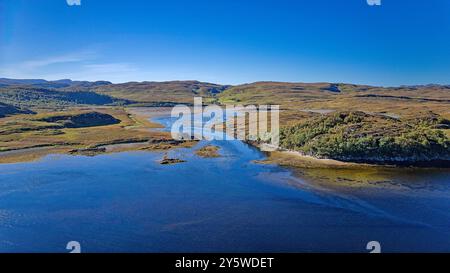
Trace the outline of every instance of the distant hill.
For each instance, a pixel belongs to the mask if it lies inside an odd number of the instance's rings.
[[[279,104],[283,102],[289,103],[303,99],[316,99],[336,96],[342,92],[338,84],[326,83],[297,83],[275,82],[257,82],[255,83],[239,85],[229,88],[219,95],[220,102],[225,103],[265,104]]]
[[[45,83],[48,82],[42,79],[14,79],[0,78],[0,87],[14,85],[24,85],[43,84]]]
[[[442,85],[409,86],[395,87],[381,87],[362,85],[335,83],[297,83],[275,82],[258,82],[254,83],[239,85],[229,88],[219,95],[220,102],[225,103],[235,103],[240,102],[262,104],[283,104],[284,101],[287,104],[294,102],[310,101],[320,99],[331,99],[358,96],[377,97],[386,99],[390,97],[392,99],[398,98],[407,99],[423,99],[450,100],[450,86]]]
[[[188,103],[192,103],[195,96],[201,96],[206,99],[211,98],[229,88],[231,86],[194,81],[169,81],[167,82],[133,82],[100,86],[94,88],[95,92],[112,96],[119,98],[131,100],[139,102],[167,102]]]
[[[432,110],[436,113],[449,117],[450,85],[425,85],[390,87],[384,87],[339,83],[300,83],[278,82],[258,82],[233,86],[196,81],[138,82],[131,82],[116,84],[106,81],[89,82],[85,81],[74,81],[67,79],[49,81],[37,79],[28,80],[6,79],[2,78],[0,82],[0,102],[16,106],[27,107],[45,106],[47,107],[84,104],[95,105],[106,105],[135,104],[151,106],[171,106],[178,103],[192,104],[194,97],[202,96],[205,103],[237,104],[259,104],[280,105],[285,111],[281,113],[283,121],[294,121],[303,116],[310,116],[304,110],[333,110],[366,111],[399,115],[413,115],[418,112]]]
[[[73,81],[69,79],[65,79],[53,81],[49,81],[41,79],[14,79],[0,78],[0,87],[15,86],[29,86],[43,88],[71,88],[72,90],[85,91],[87,89],[103,85],[108,85],[113,83],[106,81],[97,81],[93,82],[85,81]]]
[[[130,82],[118,84],[113,84],[107,81],[98,81],[94,82],[84,81],[73,81],[69,79],[65,79],[53,81],[48,81],[40,79],[27,80],[15,79],[8,79],[2,78],[0,81],[0,90],[6,88],[17,88],[34,90],[41,89],[46,89],[56,91],[64,91],[68,92],[81,91],[87,91],[109,96],[120,99],[143,103],[192,103],[195,96],[202,96],[206,100],[211,99],[216,95],[231,87],[232,86],[194,81],[178,81],[156,82]]]
[[[407,116],[413,117],[420,112],[431,111],[450,119],[450,86],[444,85],[405,86],[397,87],[382,87],[363,85],[336,83],[296,83],[274,82],[257,82],[253,83],[235,86],[229,88],[216,96],[217,101],[223,104],[257,104],[279,105],[283,111],[280,113],[282,122],[294,122],[302,118],[306,118],[316,113],[323,113],[335,111],[363,111],[403,117]]]
[[[2,117],[18,114],[29,114],[33,113],[32,111],[28,110],[21,109],[17,107],[11,105],[5,104],[0,102],[0,118],[4,118]]]

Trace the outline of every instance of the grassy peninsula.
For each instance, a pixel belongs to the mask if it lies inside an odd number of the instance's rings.
[[[362,112],[337,112],[307,119],[294,125],[284,127],[280,133],[281,147],[288,150],[297,151],[303,154],[320,158],[336,159],[341,161],[383,164],[437,164],[450,160],[450,139],[442,129],[449,129],[450,121],[431,113],[423,114],[414,119],[401,119],[380,115],[369,114]]]

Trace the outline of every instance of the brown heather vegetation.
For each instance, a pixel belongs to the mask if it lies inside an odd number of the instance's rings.
[[[169,82],[133,82],[121,84],[100,86],[95,89],[96,92],[110,96],[123,99],[130,100],[143,104],[148,103],[151,105],[155,103],[161,103],[157,106],[169,105],[163,103],[180,103],[193,104],[193,97],[198,96],[203,97],[205,101],[210,101],[217,94],[228,88],[228,86],[208,83],[204,83],[196,81],[171,81]]]

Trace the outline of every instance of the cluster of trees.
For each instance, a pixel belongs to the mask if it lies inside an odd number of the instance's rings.
[[[341,112],[310,119],[301,123],[280,129],[280,143],[283,148],[322,158],[331,158],[349,161],[415,161],[450,160],[450,140],[444,131],[435,128],[438,123],[447,123],[447,120],[440,118],[433,120],[423,119],[417,119],[416,122],[399,120],[387,117],[370,115],[360,112]]]

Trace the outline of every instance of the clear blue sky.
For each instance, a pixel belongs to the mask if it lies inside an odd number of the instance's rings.
[[[156,0],[111,1],[103,0],[81,0],[81,5],[69,6],[65,0],[0,0],[0,77],[93,80],[109,80],[115,82],[152,80],[156,81],[193,79],[228,84],[234,84],[258,81],[326,82],[344,82],[383,85],[450,83],[450,0],[381,0],[382,6],[369,6],[365,0]]]

